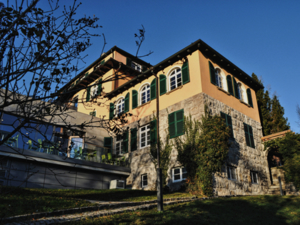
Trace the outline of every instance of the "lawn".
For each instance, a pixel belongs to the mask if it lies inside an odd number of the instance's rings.
[[[54,189],[33,189],[25,188],[3,187],[0,190],[0,218],[38,212],[51,212],[60,209],[75,208],[87,206],[92,206],[93,204],[82,199],[98,200],[101,201],[136,201],[153,200],[157,198],[155,191],[127,190],[122,189],[110,190],[82,190]],[[193,196],[191,194],[177,192],[164,195],[164,198],[187,197]]]
[[[160,213],[155,209],[144,211],[139,211],[108,216],[95,219],[90,219],[77,223],[70,223],[73,224],[81,224],[85,225],[96,224],[118,224],[122,225],[131,224],[168,224],[172,225],[179,224],[212,224],[233,225],[237,224],[266,225],[300,224],[300,196],[252,196],[244,197],[219,198],[172,205],[164,208],[164,212]]]

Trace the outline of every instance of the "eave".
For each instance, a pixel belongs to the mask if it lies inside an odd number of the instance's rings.
[[[251,77],[219,53],[204,42],[200,39],[195,42],[181,50],[142,73],[137,75],[136,77],[109,93],[105,96],[110,99],[132,87],[153,75],[178,61],[183,59],[197,50],[202,51],[203,55],[222,67],[223,68],[236,77],[241,81],[256,91],[265,87],[257,82]]]

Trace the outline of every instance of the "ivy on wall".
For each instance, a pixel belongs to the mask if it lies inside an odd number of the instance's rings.
[[[222,118],[216,115],[212,116],[207,113],[202,117],[201,121],[193,120],[191,116],[185,118],[185,134],[182,136],[175,139],[174,145],[178,152],[178,161],[183,165],[184,165],[188,173],[187,186],[188,191],[194,194],[203,194],[207,196],[213,196],[213,173],[220,171],[223,164],[227,157],[229,149],[229,140],[231,132]]]

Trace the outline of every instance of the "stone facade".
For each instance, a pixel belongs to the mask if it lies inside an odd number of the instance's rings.
[[[168,114],[184,108],[184,116],[190,116],[194,119],[200,120],[204,112],[205,105],[207,105],[210,113],[220,115],[221,111],[231,116],[234,135],[234,139],[230,140],[231,145],[227,161],[221,171],[213,175],[214,183],[214,187],[215,195],[232,195],[265,194],[268,188],[268,169],[266,157],[261,141],[262,133],[262,128],[260,123],[227,106],[223,103],[211,97],[204,93],[200,93],[160,111],[160,134],[161,140],[165,140],[168,133]],[[155,189],[156,177],[156,171],[150,155],[150,147],[140,149],[138,145],[138,150],[128,153],[131,160],[131,174],[127,179],[127,184],[132,186],[133,189],[141,189],[141,174],[147,174],[148,178],[148,185],[146,190]],[[169,166],[167,182],[170,189],[176,189],[181,183],[172,183],[172,168],[180,166],[177,160],[177,152],[174,148],[171,153],[171,157]],[[244,127],[243,122],[252,126],[255,144],[255,148],[251,148],[246,145]],[[155,111],[153,116],[149,116],[142,119],[129,125],[130,129],[136,127],[139,128],[148,123],[154,118]],[[237,180],[230,180],[227,178],[226,165],[236,167],[237,175]],[[258,173],[258,184],[251,184],[250,170]],[[139,142],[139,134],[138,136],[138,144]]]

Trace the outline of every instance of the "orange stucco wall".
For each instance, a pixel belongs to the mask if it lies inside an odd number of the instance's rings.
[[[248,106],[244,104],[238,99],[231,95],[229,95],[220,90],[219,90],[217,86],[211,83],[210,78],[209,61],[213,64],[216,69],[216,67],[220,68],[225,76],[230,75],[234,77],[235,77],[236,81],[240,82],[234,75],[226,71],[226,69],[220,67],[215,63],[207,58],[200,52],[199,53],[200,57],[201,78],[202,88],[203,92],[216,99],[244,114],[257,121],[260,122],[260,120],[257,102],[255,91],[252,89],[248,86],[241,82],[244,90],[248,88],[250,88],[252,97],[253,104],[253,108]],[[247,101],[247,97],[245,92],[243,95],[244,101]],[[224,82],[223,80],[223,86],[226,85],[227,87],[227,83],[226,78]]]

